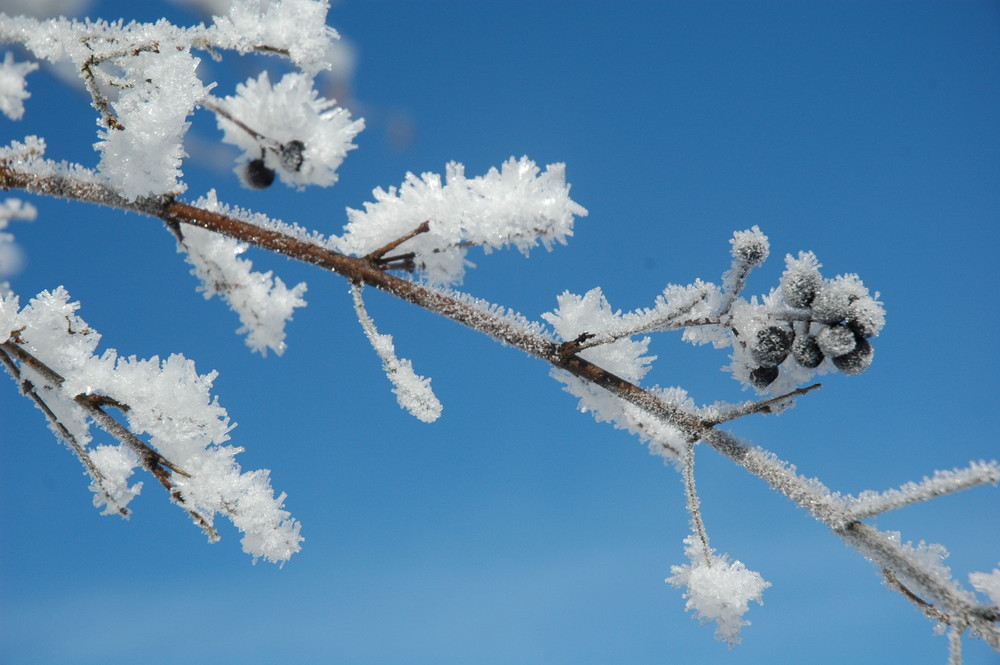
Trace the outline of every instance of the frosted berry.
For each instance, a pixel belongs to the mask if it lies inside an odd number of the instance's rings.
[[[243,172],[243,179],[247,186],[254,189],[263,189],[268,187],[274,182],[275,176],[275,171],[266,166],[262,158],[257,158],[246,163]]]
[[[817,368],[824,358],[824,355],[817,341],[816,336],[809,334],[797,336],[792,344],[791,353],[798,364],[803,367],[810,369]]]
[[[822,278],[817,270],[797,270],[793,269],[785,272],[780,283],[782,296],[787,304],[792,307],[799,308],[808,307],[813,301],[822,284]]]
[[[832,357],[841,356],[854,350],[856,346],[856,338],[855,334],[851,329],[844,325],[837,324],[824,329],[816,337],[818,345],[824,354]]]
[[[835,284],[829,283],[819,290],[811,304],[814,320],[826,323],[838,323],[843,321],[848,317],[849,308],[855,297],[846,290]]]
[[[279,153],[282,165],[285,169],[291,172],[299,172],[304,161],[305,144],[301,141],[296,139],[282,145]]]
[[[871,298],[860,298],[850,304],[847,319],[848,324],[860,337],[867,338],[877,335],[885,323],[885,312],[881,305]]]
[[[790,351],[794,336],[790,328],[778,326],[771,326],[758,331],[749,348],[750,353],[756,363],[762,367],[776,367],[784,361]]]
[[[755,387],[763,389],[775,381],[778,376],[780,370],[776,367],[758,367],[750,372],[750,381]]]
[[[862,373],[871,365],[874,353],[873,348],[867,339],[858,337],[855,349],[848,353],[832,359],[833,364],[843,373],[849,375],[854,375]]]

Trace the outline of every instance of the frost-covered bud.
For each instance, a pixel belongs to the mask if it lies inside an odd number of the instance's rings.
[[[737,260],[751,267],[757,266],[763,263],[769,255],[769,243],[767,237],[755,226],[748,230],[735,232],[732,241],[731,255]]]
[[[841,275],[825,282],[817,294],[812,304],[813,318],[818,321],[830,324],[845,321],[850,315],[852,304],[860,300],[872,300],[868,290],[856,275]]]
[[[816,336],[809,334],[796,336],[792,345],[791,352],[798,365],[810,369],[817,368],[824,358],[824,354],[820,348]]]
[[[776,367],[759,367],[751,371],[749,376],[752,384],[756,387],[761,389],[765,388],[776,380],[779,374],[779,369]]]
[[[243,182],[250,188],[255,189],[263,189],[268,187],[274,182],[275,176],[275,171],[266,166],[263,158],[258,158],[247,162],[241,172]]]
[[[837,324],[824,329],[816,337],[817,343],[820,349],[825,355],[833,357],[841,356],[854,350],[857,345],[854,332],[846,326]]]
[[[856,347],[850,352],[832,359],[833,364],[843,373],[849,375],[854,375],[859,374],[866,370],[872,363],[874,353],[873,348],[867,339],[858,337],[856,341]]]
[[[826,323],[838,323],[843,321],[847,318],[852,300],[851,295],[843,290],[835,288],[830,284],[826,284],[817,293],[812,303],[813,316],[815,320]]]
[[[810,253],[801,253],[799,259],[794,259],[790,256],[786,257],[786,269],[781,278],[780,282],[782,297],[789,306],[797,308],[808,307],[813,301],[823,282],[815,256]]]
[[[847,323],[860,337],[867,338],[877,335],[885,324],[885,312],[881,304],[870,298],[860,298],[849,305],[847,319]]]
[[[300,172],[304,159],[305,144],[301,141],[296,139],[282,145],[279,154],[282,166],[287,170],[293,172]]]
[[[790,328],[778,326],[770,326],[758,331],[754,339],[749,345],[749,351],[755,362],[762,367],[776,367],[784,361],[790,350],[794,336]]]

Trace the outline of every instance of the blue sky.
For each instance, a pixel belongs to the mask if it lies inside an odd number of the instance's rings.
[[[785,499],[708,449],[698,451],[698,484],[713,546],[738,558],[772,582],[737,648],[729,650],[685,612],[680,592],[662,582],[682,557],[687,528],[680,477],[629,436],[580,414],[543,364],[410,306],[372,294],[368,304],[377,324],[432,382],[446,409],[440,422],[425,426],[399,409],[355,318],[343,280],[255,252],[256,265],[274,269],[288,283],[308,280],[310,306],[296,314],[283,358],[253,356],[233,332],[239,323],[221,302],[203,300],[170,235],[153,219],[35,198],[40,219],[13,228],[29,262],[11,284],[24,297],[62,284],[84,305],[81,314],[119,353],[149,356],[180,352],[220,374],[214,390],[235,421],[243,468],[267,468],[303,526],[304,550],[283,568],[250,562],[231,527],[212,546],[149,478],[128,522],[94,511],[79,463],[49,435],[39,413],[10,386],[0,389],[0,660],[20,665],[169,663],[546,664],[946,662],[947,643],[908,602],[884,588],[873,567]],[[765,292],[778,281],[785,253],[812,249],[829,275],[857,272],[885,301],[888,317],[871,370],[856,378],[833,375],[788,414],[737,421],[730,428],[842,492],[890,488],[934,471],[999,456],[995,430],[1000,218],[1000,9],[995,2],[408,2],[345,0],[331,10],[330,21],[357,50],[357,70],[344,99],[369,123],[330,190],[242,190],[226,165],[215,167],[217,131],[205,112],[196,118],[191,153],[207,158],[187,169],[192,198],[215,186],[222,200],[333,233],[376,186],[398,185],[406,172],[438,171],[456,159],[473,175],[522,153],[541,163],[565,162],[574,198],[589,210],[569,245],[548,253],[477,256],[462,289],[537,318],[563,292],[602,286],[614,307],[648,306],[666,284],[720,279],[733,231],[759,225],[772,241],[772,259],[752,276],[748,292]],[[904,540],[942,542],[959,577],[998,566],[1000,493],[984,488],[881,516],[878,527],[902,530]],[[49,156],[93,164],[94,121],[85,98],[36,71],[23,122],[0,121],[3,141],[37,132],[48,139]],[[663,335],[651,347],[660,357],[647,381],[684,387],[701,403],[747,397],[725,373],[726,354]],[[167,4],[97,3],[92,15],[199,20]],[[966,642],[966,664],[996,663],[999,656],[981,643]]]

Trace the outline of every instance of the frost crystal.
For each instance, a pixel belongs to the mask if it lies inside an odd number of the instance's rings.
[[[192,271],[202,282],[202,290],[206,299],[216,295],[222,297],[239,316],[242,326],[237,332],[247,334],[246,343],[253,350],[265,355],[268,347],[280,356],[285,350],[285,323],[291,319],[294,309],[307,305],[303,297],[307,284],[300,283],[290,290],[279,277],[272,277],[272,272],[261,273],[253,271],[251,261],[238,257],[249,247],[245,244],[197,227],[184,226],[180,251],[186,251],[188,260],[194,267]]]
[[[978,591],[987,595],[987,596],[994,605],[1000,607],[1000,569],[994,568],[991,573],[975,572],[970,574],[969,577],[970,582]]]
[[[117,100],[111,103],[122,128],[111,128],[99,131],[101,139],[96,146],[102,154],[98,170],[127,198],[132,199],[143,196],[183,192],[184,186],[179,182],[181,161],[186,155],[182,144],[189,125],[187,117],[212,87],[201,84],[196,72],[200,59],[193,57],[188,49],[168,48],[161,52],[140,52],[122,61],[125,74]]]
[[[356,311],[363,329],[374,349],[382,361],[384,370],[393,386],[393,393],[396,394],[399,405],[423,422],[434,422],[440,417],[443,407],[430,386],[430,379],[417,375],[413,370],[411,361],[405,358],[401,359],[396,356],[392,336],[378,332],[366,310],[361,294],[361,286],[352,284],[352,292]]]
[[[289,58],[302,70],[312,73],[329,67],[334,41],[340,38],[335,30],[325,25],[329,4],[326,0],[233,0],[226,16],[215,16],[213,25],[206,31],[206,38],[220,47],[235,50],[241,53],[259,51],[275,53],[287,52]]]
[[[751,624],[742,617],[748,611],[750,600],[762,605],[762,594],[770,585],[759,573],[749,570],[739,561],[730,561],[727,555],[716,555],[712,549],[707,554],[699,538],[693,534],[685,538],[685,554],[692,563],[671,567],[672,576],[665,580],[676,588],[685,587],[686,609],[695,611],[697,617],[703,623],[715,621],[716,625],[716,638],[733,646],[741,641],[740,632],[743,626]]]
[[[22,63],[15,63],[12,52],[7,52],[4,58],[0,63],[0,112],[12,120],[18,120],[24,115],[23,101],[31,96],[26,90],[26,82],[24,76],[38,68],[37,63],[28,62]]]
[[[349,112],[336,106],[335,101],[321,98],[313,86],[312,77],[301,73],[286,74],[277,84],[272,85],[266,71],[237,86],[236,94],[222,100],[223,113],[217,114],[218,125],[224,133],[223,140],[243,149],[238,170],[242,175],[245,163],[260,159],[264,162],[257,168],[266,168],[280,177],[283,182],[300,187],[307,185],[330,186],[338,180],[336,172],[348,152],[357,147],[351,142],[364,126],[364,120],[351,120]]]
[[[373,193],[375,203],[365,203],[364,210],[348,209],[348,223],[338,249],[346,253],[365,255],[409,234],[424,222],[429,222],[429,231],[416,235],[399,246],[398,252],[414,252],[416,268],[435,284],[456,284],[461,282],[466,268],[466,246],[481,246],[488,251],[512,245],[525,254],[540,242],[549,250],[556,243],[564,244],[572,233],[573,217],[587,215],[586,210],[570,198],[563,164],[548,165],[543,172],[527,156],[517,160],[511,157],[498,170],[493,168],[484,176],[466,178],[463,165],[453,162],[448,165],[444,181],[438,174],[426,173],[419,177],[409,173],[400,188],[376,189]]]
[[[44,402],[52,428],[81,459],[91,476],[96,506],[127,516],[125,505],[141,488],[127,483],[131,470],[141,463],[136,448],[161,455],[176,471],[168,477],[177,501],[209,531],[210,538],[218,539],[211,527],[218,512],[229,518],[244,534],[244,551],[280,563],[300,549],[300,524],[283,509],[284,495],[274,496],[266,471],[242,472],[234,456],[243,449],[225,445],[234,426],[210,391],[216,374],[199,375],[191,361],[177,354],[163,360],[156,357],[147,360],[120,356],[112,348],[99,355],[94,354],[101,337],[76,314],[80,304],[70,301],[68,293],[61,288],[40,294],[19,312],[17,298],[10,294],[0,300],[0,337],[13,343],[36,360],[15,370],[30,384],[40,406]],[[92,424],[95,420],[131,448],[128,452],[114,446],[89,447]],[[92,398],[120,411],[128,437],[113,433],[123,429],[109,414],[85,408]]]

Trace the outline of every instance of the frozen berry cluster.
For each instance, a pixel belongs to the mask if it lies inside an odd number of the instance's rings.
[[[770,324],[760,328],[744,342],[751,362],[750,381],[757,388],[766,388],[778,378],[780,365],[790,356],[801,368],[816,369],[827,357],[836,369],[848,375],[860,374],[870,366],[874,352],[870,340],[884,327],[884,309],[855,275],[849,275],[827,280],[822,277],[818,269],[819,265],[811,253],[802,253],[798,259],[787,257],[788,266],[781,279],[780,290],[781,299],[788,308],[786,317],[776,316]]]

